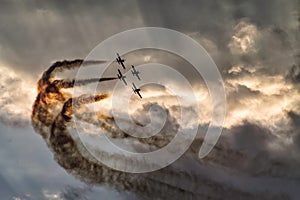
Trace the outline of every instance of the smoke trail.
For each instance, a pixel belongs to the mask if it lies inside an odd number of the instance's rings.
[[[81,66],[86,66],[100,64],[106,63],[108,61],[104,61],[98,60],[100,61],[94,60],[96,61],[91,60],[89,61],[85,61],[81,59],[78,59],[70,61],[66,60],[62,61],[58,61],[54,63],[43,73],[42,77],[39,81],[38,86],[38,91],[40,91],[42,86],[49,84],[54,77],[57,72],[61,72],[65,70],[68,70],[78,68]]]
[[[57,162],[71,174],[88,183],[93,184],[107,184],[119,190],[125,190],[133,192],[139,195],[144,199],[151,199],[155,198],[164,199],[220,199],[224,198],[231,199],[235,197],[246,199],[256,199],[251,194],[242,192],[218,182],[210,180],[204,177],[194,175],[172,166],[167,167],[158,171],[144,174],[134,174],[117,171],[110,168],[97,161],[87,150],[83,145],[79,138],[73,135],[68,131],[68,127],[71,126],[71,120],[75,115],[89,123],[99,124],[91,119],[81,117],[87,112],[82,113],[82,108],[87,109],[85,105],[91,103],[103,100],[110,97],[108,94],[87,95],[83,94],[78,97],[72,97],[61,89],[65,88],[69,88],[97,82],[114,80],[116,78],[93,79],[79,80],[77,85],[73,80],[52,80],[57,71],[67,70],[79,66],[84,62],[81,60],[57,62],[45,71],[38,83],[38,94],[33,105],[32,118],[32,124],[36,131],[42,135],[49,148],[51,149]],[[142,143],[160,147],[171,139],[160,136],[157,136],[145,139],[136,139],[122,132],[115,126],[113,117],[108,116],[101,113],[96,113],[98,120],[102,123],[100,127],[111,133],[110,137],[121,138],[129,138],[137,140]],[[137,165],[147,165],[132,158],[125,157],[121,155],[103,151],[99,153],[101,157],[117,163],[133,163]],[[176,121],[169,116],[170,126],[176,126]],[[94,61],[86,62],[92,64]]]
[[[78,59],[70,61],[66,60],[62,61],[58,61],[51,65],[45,72],[46,75],[50,78],[51,78],[54,76],[55,72],[60,72],[66,70],[68,70],[80,67],[82,64],[82,66],[86,66],[100,64],[106,63],[108,61],[100,61],[94,60],[85,61],[81,59]]]
[[[41,87],[33,106],[32,119],[32,123],[35,128],[45,139],[49,147],[53,150],[57,162],[71,173],[88,182],[99,183],[108,183],[120,189],[124,189],[137,192],[137,193],[150,195],[154,190],[158,191],[165,187],[165,191],[170,190],[169,194],[178,194],[179,197],[185,197],[193,195],[188,192],[184,192],[182,189],[163,183],[145,177],[113,170],[96,161],[85,149],[80,142],[73,138],[67,131],[68,124],[73,115],[73,111],[89,103],[95,102],[110,97],[106,94],[92,95],[82,95],[78,97],[71,98],[64,92],[60,88],[67,88],[100,81],[108,81],[116,78],[80,80],[78,85],[72,80],[53,81],[49,80],[57,69],[62,70],[81,65],[82,60],[69,61],[58,62],[51,66],[43,75],[39,83]],[[97,115],[105,122],[103,127],[112,131],[119,132],[111,123],[114,119],[101,114]],[[112,155],[107,152],[103,152],[103,155],[118,160],[123,160],[122,156],[118,155]],[[160,192],[155,193],[161,197]]]
[[[86,66],[105,63],[107,61],[84,61],[80,59],[69,61],[65,60],[60,62],[60,61],[56,62],[47,69],[43,74],[41,78],[38,82],[38,94],[35,101],[33,105],[32,119],[39,120],[43,125],[50,126],[52,122],[54,117],[53,113],[53,109],[57,108],[58,102],[64,102],[71,97],[66,93],[61,91],[61,88],[68,88],[76,86],[78,83],[78,86],[87,84],[95,82],[99,82],[113,80],[116,78],[105,78],[95,79],[77,80],[79,81],[71,80],[72,81],[64,80],[52,80],[56,72],[59,72],[64,70],[68,70],[80,67],[81,65]],[[38,123],[33,123],[36,128]]]
[[[98,184],[104,183],[112,185],[118,188],[133,191],[145,195],[153,196],[152,192],[163,188],[167,191],[170,191],[166,194],[177,194],[178,197],[184,198],[193,196],[192,192],[182,191],[182,189],[156,180],[155,176],[148,176],[126,173],[113,170],[110,168],[105,166],[97,161],[87,152],[85,148],[78,139],[72,137],[67,131],[68,123],[72,117],[74,109],[78,109],[85,104],[91,103],[95,101],[100,101],[110,96],[105,94],[103,95],[84,95],[75,98],[71,98],[64,103],[62,110],[55,119],[51,127],[51,132],[48,145],[54,151],[57,162],[72,174],[88,182]],[[109,159],[115,159],[116,161],[125,160],[121,155],[114,155],[107,152],[103,152],[102,155]],[[129,160],[130,162],[134,162],[134,160]],[[154,195],[158,195],[160,193],[155,193]],[[161,194],[158,196],[161,197]]]
[[[70,98],[64,105],[62,109],[61,114],[62,115],[64,119],[69,120],[72,118],[74,108],[75,109],[79,109],[82,105],[91,103],[100,101],[109,97],[109,95],[105,94],[101,94],[103,95],[82,95],[79,97],[74,98]]]
[[[107,81],[118,79],[117,77],[112,77],[108,78],[101,78],[99,79],[95,78],[91,79],[75,80],[76,79],[70,80],[57,80],[53,81],[53,84],[60,88],[71,88],[75,86],[81,86],[86,85],[92,83]]]

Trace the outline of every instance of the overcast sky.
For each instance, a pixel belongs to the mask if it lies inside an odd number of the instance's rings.
[[[244,151],[255,159],[248,162],[250,167],[246,169],[237,168],[236,171],[252,177],[256,168],[265,167],[265,171],[270,170],[271,175],[266,172],[263,176],[279,177],[274,187],[286,182],[287,186],[282,188],[282,194],[293,198],[300,193],[290,188],[300,187],[300,175],[295,172],[300,167],[300,134],[299,130],[300,118],[300,100],[299,29],[299,2],[295,0],[240,1],[236,0],[216,1],[195,1],[190,0],[158,1],[136,0],[115,1],[82,1],[78,0],[65,2],[57,0],[47,1],[0,0],[0,7],[0,135],[0,195],[5,194],[5,199],[12,195],[26,199],[36,199],[40,198],[51,199],[50,195],[61,194],[67,191],[69,185],[72,191],[83,189],[91,199],[99,194],[103,198],[125,199],[134,196],[130,194],[120,194],[110,188],[92,188],[90,192],[84,184],[70,175],[54,161],[53,155],[41,137],[32,130],[30,122],[31,107],[36,95],[36,83],[42,74],[53,62],[67,59],[70,60],[79,58],[84,59],[94,47],[107,38],[115,34],[129,29],[148,26],[163,27],[177,30],[190,36],[202,45],[214,60],[223,77],[227,96],[227,116],[224,132],[230,137],[229,142],[235,150]],[[188,65],[182,61],[178,61],[171,56],[146,51],[141,55],[151,57],[170,64],[175,62],[174,69],[186,71]],[[188,78],[195,79],[192,71],[185,74]],[[199,105],[205,105],[210,101],[202,99]],[[282,168],[274,166],[278,160]],[[33,197],[25,197],[26,193]],[[202,112],[207,113],[204,107]]]

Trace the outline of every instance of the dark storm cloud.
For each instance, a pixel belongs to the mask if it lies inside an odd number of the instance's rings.
[[[252,123],[245,120],[243,124],[235,126],[229,129],[225,129],[217,145],[212,151],[204,160],[208,162],[228,167],[238,173],[241,172],[249,178],[254,176],[257,177],[271,177],[282,178],[281,181],[299,179],[300,175],[297,170],[300,164],[297,151],[296,153],[292,153],[294,148],[283,143],[280,138],[273,133],[272,130],[258,123]],[[281,188],[278,190],[283,193],[288,190]],[[295,190],[294,194],[298,194]],[[258,184],[259,180],[255,183]]]
[[[272,132],[266,128],[261,126],[258,124],[252,124],[246,121],[242,125],[234,127],[231,130],[234,140],[234,148],[236,148],[245,151],[249,151],[249,153],[255,153],[263,151],[267,149],[267,143],[271,141],[274,141],[274,136],[272,136]]]
[[[291,125],[291,129],[293,142],[296,147],[297,152],[300,151],[300,115],[297,113],[293,111],[289,111],[288,113],[287,111],[287,114],[290,120]]]
[[[291,69],[290,70],[287,75],[287,79],[295,83],[300,83],[300,65],[293,65]]]
[[[241,63],[250,65],[255,67],[259,73],[268,74],[283,74],[287,72],[295,62],[294,55],[295,52],[293,48],[295,36],[289,29],[274,25],[263,27],[258,27],[257,30],[258,37],[256,40],[256,48],[254,53],[245,54],[240,56],[233,56],[234,63]]]
[[[260,26],[268,26],[270,25],[283,27],[287,27],[294,17],[293,13],[294,7],[297,3],[296,1],[291,1],[283,2],[278,0],[274,1],[262,1],[257,0],[249,2],[250,1],[241,1],[233,0],[218,2],[220,1],[199,1],[189,0],[185,1],[181,0],[176,0],[171,3],[168,1],[138,1],[139,6],[142,12],[141,12],[145,20],[149,25],[158,26],[158,25],[184,31],[199,31],[209,33],[223,34],[220,31],[232,30],[232,22],[237,21],[243,18],[250,18],[252,21]]]
[[[246,1],[237,1],[233,0],[229,1],[185,1],[178,0],[171,3],[168,1],[138,1],[139,6],[145,24],[149,26],[160,26],[169,28],[188,33],[198,33],[200,36],[210,40],[216,45],[216,49],[211,49],[205,46],[205,42],[195,37],[193,37],[206,47],[209,53],[212,55],[220,69],[226,69],[237,62],[241,62],[255,65],[259,63],[263,64],[266,72],[283,72],[279,69],[284,69],[289,68],[293,62],[291,56],[295,53],[291,50],[292,46],[291,43],[296,42],[296,34],[295,30],[297,20],[295,15],[297,2],[295,1]],[[262,37],[258,45],[258,53],[251,55],[238,56],[230,54],[228,46],[234,33],[234,28],[239,22],[244,20],[248,21],[256,26],[259,32],[262,32]]]
[[[122,2],[106,1],[102,2],[96,1],[74,1],[70,2],[52,1],[43,2],[34,0],[25,2],[15,0],[1,2],[0,11],[0,51],[2,62],[8,66],[31,72],[35,74],[40,73],[44,67],[54,60],[64,59],[78,57],[84,58],[98,43],[115,33],[135,27],[142,26],[134,1],[126,2]]]
[[[300,115],[294,112],[290,111],[289,113],[288,111],[288,116],[290,117],[292,126],[298,129],[299,127],[300,129],[300,122],[299,124],[300,120]]]
[[[215,57],[220,67],[228,67],[232,64],[231,56],[227,55],[229,51],[227,46],[233,34],[233,28],[242,18],[247,18],[259,28],[271,27],[271,41],[262,42],[263,47],[259,59],[270,56],[273,52],[274,47],[268,50],[269,45],[275,41],[275,50],[282,52],[291,36],[290,30],[296,20],[294,9],[297,1],[239,1],[232,0],[224,2],[214,1],[171,1],[129,1],[71,1],[67,2],[55,1],[42,2],[34,0],[23,2],[17,0],[9,1],[1,1],[0,14],[0,49],[2,62],[12,67],[34,71],[41,72],[44,67],[54,60],[78,57],[84,58],[97,44],[111,35],[131,28],[145,26],[160,26],[170,28],[187,33],[200,33],[202,37],[209,39],[216,44],[217,51],[223,53],[219,57]],[[285,43],[284,47],[276,45],[276,40]],[[207,50],[214,54],[212,49]]]
[[[273,75],[278,74],[283,77],[289,71],[287,77],[293,84],[299,82],[299,67],[292,67],[295,61],[293,55],[297,44],[295,19],[296,1],[239,1],[235,0],[225,1],[130,1],[76,1],[64,2],[56,0],[50,2],[13,0],[1,2],[0,11],[0,59],[5,65],[37,75],[52,61],[78,57],[82,59],[100,42],[113,34],[135,27],[148,26],[160,26],[177,30],[188,34],[202,44],[213,57],[226,80],[247,77],[252,78],[252,82],[259,83],[267,78],[261,74]],[[266,178],[270,178],[269,184],[261,184],[263,192],[296,194],[300,192],[291,191],[287,179],[294,179],[300,177],[297,173],[299,166],[299,149],[285,143],[290,136],[295,146],[300,146],[299,119],[298,109],[295,105],[288,113],[290,121],[290,127],[284,127],[284,137],[278,136],[276,130],[261,124],[257,121],[267,118],[267,125],[272,123],[274,117],[271,113],[280,112],[280,120],[276,122],[276,128],[287,125],[280,121],[284,117],[280,108],[285,109],[281,104],[286,100],[297,99],[297,95],[291,93],[295,88],[286,86],[280,79],[267,80],[267,84],[280,83],[282,87],[277,94],[269,94],[270,89],[258,89],[254,86],[244,85],[237,79],[236,85],[228,84],[232,90],[228,92],[228,108],[238,112],[247,111],[245,115],[249,121],[243,121],[241,115],[234,116],[241,124],[234,124],[225,130],[223,135],[228,136],[228,141],[222,138],[216,147],[206,160],[201,160],[201,165],[186,165],[185,170],[193,167],[197,173],[201,173],[205,165],[213,164],[207,168],[213,169],[208,180],[200,181],[202,183],[208,182],[208,195],[220,195],[234,193],[237,197],[242,186],[233,186],[235,180],[228,181],[229,190],[222,183],[211,181],[216,171],[221,171],[227,174],[229,169],[237,173],[238,178],[242,180],[246,172],[248,182],[252,180],[251,184],[242,189],[252,195],[258,192],[251,190]],[[1,147],[8,150],[2,155],[5,172],[16,166],[17,161],[11,162],[17,152],[33,149],[26,144],[43,144],[39,141],[27,140],[25,134],[21,137],[14,135],[18,143],[7,148],[3,139]],[[30,182],[22,180],[20,184],[15,178],[13,183],[25,191],[24,187],[34,187],[40,191],[40,181],[47,180],[49,175],[42,172],[47,171],[53,171],[54,166],[33,166],[32,162],[26,162],[40,151],[36,148],[36,152],[29,152],[22,163],[30,163],[28,170],[33,169],[32,173],[40,175]],[[253,49],[241,54],[241,45],[235,43],[233,36],[238,37],[249,35],[248,28],[255,32]],[[1,99],[9,100],[9,109],[2,109],[6,117],[8,111],[13,111],[23,106],[25,94],[18,92],[16,96],[8,95]],[[82,192],[81,188],[64,189],[62,194],[71,198]],[[23,81],[21,72],[20,81],[5,84],[2,88],[9,86],[10,91],[22,88]],[[229,73],[228,69],[236,65],[244,67],[241,73]],[[187,64],[182,61],[178,62],[170,56],[166,62],[175,62],[186,71]],[[165,190],[158,184],[153,184],[158,190],[167,195],[171,190]],[[89,178],[94,179],[95,175],[83,166],[82,174],[91,173]],[[279,191],[273,188],[277,181],[284,185]],[[0,117],[1,122],[13,122],[10,114],[8,118]],[[21,177],[23,170],[23,165],[16,170]],[[44,156],[37,156],[52,161],[52,155]],[[56,182],[61,183],[62,176],[58,173]],[[5,178],[9,180],[15,177],[9,173]],[[178,107],[170,107],[173,112],[177,111]],[[65,161],[65,154],[58,158]],[[192,77],[192,73],[186,72],[187,76]],[[293,185],[299,188],[299,181]],[[282,177],[276,181],[272,177]],[[73,85],[73,81],[64,83]],[[28,177],[32,179],[33,175],[29,173]],[[16,99],[21,103],[15,105]],[[156,180],[163,181],[161,176]],[[36,163],[44,163],[42,159]],[[250,107],[256,102],[257,106]],[[167,177],[172,181],[173,176]],[[189,185],[183,183],[184,188]],[[231,190],[232,186],[238,190]],[[257,71],[252,72],[251,67]],[[40,179],[41,173],[44,178]]]

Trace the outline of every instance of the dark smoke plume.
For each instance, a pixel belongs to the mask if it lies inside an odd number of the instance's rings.
[[[76,80],[72,79],[74,80],[56,80],[52,82],[58,87],[61,88],[71,88],[75,86],[81,86],[93,83],[106,81],[118,79],[116,78],[94,78],[92,79]]]
[[[257,199],[257,196],[238,190],[231,186],[209,179],[209,177],[196,175],[180,170],[173,166],[170,166],[155,172],[140,174],[127,173],[114,170],[104,165],[98,161],[88,152],[79,139],[74,137],[67,129],[72,124],[71,120],[75,115],[82,116],[89,112],[80,113],[81,109],[87,109],[85,105],[105,99],[110,97],[108,94],[85,95],[74,97],[62,90],[63,88],[78,87],[90,83],[114,80],[115,78],[109,78],[78,80],[55,80],[56,73],[62,71],[80,67],[84,60],[75,60],[69,61],[56,62],[47,70],[43,74],[41,78],[38,82],[38,93],[35,102],[33,103],[32,120],[32,124],[35,129],[43,138],[53,153],[56,161],[66,170],[71,174],[77,177],[88,184],[107,184],[119,190],[124,190],[134,192],[143,199],[232,199],[236,198],[243,199]],[[110,133],[109,137],[126,138],[131,138],[129,136],[118,129],[115,125],[113,117],[98,113],[98,118],[101,122],[101,127]],[[137,162],[132,158],[128,158],[108,152],[101,152],[101,156],[112,161],[125,163],[132,162]],[[157,138],[145,139],[137,139],[139,142],[160,147],[162,143],[170,140],[158,136]],[[101,63],[103,61],[84,61],[85,65]],[[190,153],[190,159],[196,160],[197,153]],[[98,124],[91,119],[81,119],[89,123]],[[176,120],[169,116],[169,121],[176,124]],[[139,164],[148,164],[146,163],[136,163]],[[272,199],[263,197],[263,199]]]

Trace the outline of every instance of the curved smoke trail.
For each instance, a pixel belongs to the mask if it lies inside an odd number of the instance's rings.
[[[182,189],[162,182],[154,179],[156,177],[126,173],[113,170],[103,165],[92,158],[85,149],[82,144],[71,136],[67,129],[69,123],[73,115],[72,111],[78,109],[86,104],[101,100],[110,97],[106,94],[92,95],[83,95],[71,98],[69,94],[65,93],[62,89],[96,82],[109,81],[117,78],[90,79],[86,80],[76,80],[76,86],[74,80],[54,80],[55,74],[62,71],[80,67],[84,60],[75,60],[71,61],[56,62],[47,70],[43,74],[41,78],[38,82],[38,94],[33,105],[32,118],[32,124],[36,131],[42,135],[50,149],[52,150],[58,163],[72,174],[89,183],[99,184],[104,183],[112,185],[119,189],[124,189],[148,196],[152,196],[156,194],[157,198],[165,196],[159,192],[162,190],[166,191],[165,195],[173,195],[177,194],[177,197],[186,197],[194,194],[190,192],[186,192]],[[108,121],[113,119],[103,115],[102,119],[107,121],[103,127],[111,131],[116,131]],[[85,65],[99,63],[102,61],[85,61]],[[122,157],[116,155],[114,159],[122,159]],[[121,137],[126,137],[124,133]],[[75,105],[76,109],[71,107]],[[108,154],[106,156],[112,156]]]
[[[37,85],[38,93],[36,99],[33,105],[32,117],[32,124],[36,131],[41,134],[48,146],[52,151],[57,162],[71,174],[88,183],[95,184],[108,184],[119,190],[124,190],[133,192],[139,195],[143,198],[176,199],[216,199],[240,197],[244,199],[254,199],[255,197],[248,193],[243,192],[204,177],[193,175],[189,172],[170,166],[155,172],[140,174],[127,173],[114,170],[104,165],[95,159],[86,149],[79,139],[72,135],[68,130],[71,124],[71,119],[76,115],[81,114],[82,109],[87,109],[85,105],[105,99],[110,97],[108,94],[85,95],[85,94],[75,97],[62,90],[64,88],[79,87],[83,85],[98,82],[109,81],[117,78],[114,77],[95,79],[76,80],[76,85],[74,80],[55,80],[56,73],[65,70],[77,68],[83,64],[83,60],[68,61],[56,62],[47,70],[43,74]],[[100,127],[110,133],[109,137],[118,138],[125,138],[132,137],[120,131],[115,125],[113,117],[99,113],[97,115],[100,122]],[[153,136],[155,137],[144,139],[136,139],[142,143],[159,147],[163,146],[171,140],[161,136]],[[117,162],[121,161],[122,163],[131,162],[136,162],[131,158],[125,158],[121,155],[117,155],[109,152],[100,152],[103,157]],[[106,62],[104,61],[85,61],[84,65],[91,65]],[[195,152],[189,159],[193,160],[197,156]],[[171,123],[176,123],[172,117],[168,116]],[[95,123],[90,119],[83,119],[90,123]]]

